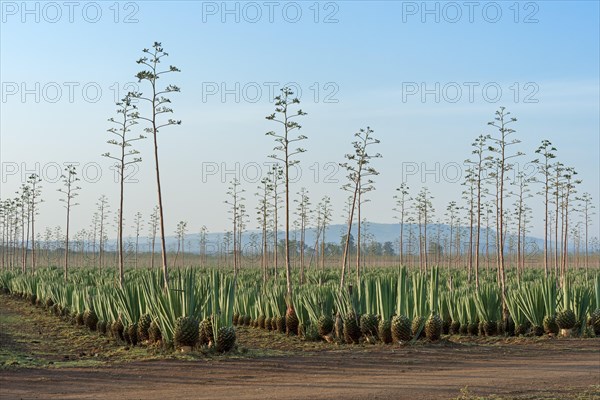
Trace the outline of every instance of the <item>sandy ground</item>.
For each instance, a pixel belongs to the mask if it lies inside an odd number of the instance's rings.
[[[0,371],[0,399],[9,399],[239,399],[449,399],[461,396],[460,390],[468,386],[470,394],[461,398],[494,394],[507,398],[555,398],[600,399],[600,379],[600,339],[562,339],[503,341],[492,343],[445,341],[441,343],[410,346],[364,346],[336,348],[326,345],[318,350],[290,349],[279,355],[200,358],[192,361],[162,359],[83,367],[58,367],[54,365],[36,367],[4,366]],[[23,308],[14,306],[2,296],[2,320],[17,321]],[[24,346],[18,332],[2,328],[1,347]],[[261,340],[244,340],[245,331],[239,331],[240,342],[247,346],[257,345]],[[24,324],[24,332],[32,321],[30,316]],[[35,315],[36,319],[55,318]]]

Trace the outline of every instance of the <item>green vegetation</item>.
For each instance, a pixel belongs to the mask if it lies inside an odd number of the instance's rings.
[[[448,334],[492,336],[538,336],[557,333],[547,320],[556,317],[557,326],[568,331],[568,335],[588,337],[598,335],[598,294],[600,290],[600,277],[590,281],[583,272],[570,272],[561,291],[555,290],[559,280],[552,276],[545,277],[543,270],[524,270],[518,280],[510,271],[507,276],[509,323],[503,323],[500,290],[495,282],[497,275],[482,270],[480,288],[475,290],[475,282],[469,283],[466,271],[445,271],[435,267],[428,273],[402,268],[396,269],[376,269],[365,271],[359,282],[349,286],[347,290],[339,290],[339,272],[330,269],[305,271],[306,282],[297,288],[291,304],[286,300],[287,282],[284,270],[278,277],[263,281],[263,271],[259,269],[243,269],[236,272],[213,268],[197,268],[175,269],[169,272],[169,289],[165,291],[160,270],[128,270],[123,287],[119,287],[115,270],[72,269],[67,283],[56,268],[41,269],[32,274],[17,272],[1,272],[0,287],[4,292],[44,308],[51,314],[128,345],[146,344],[172,348],[190,347],[212,349],[220,353],[235,349],[236,337],[235,326],[247,326],[299,337],[306,341],[318,341],[356,343],[364,341],[390,343],[426,340],[435,341]]]

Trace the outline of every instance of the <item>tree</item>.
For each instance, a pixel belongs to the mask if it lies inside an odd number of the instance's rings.
[[[375,188],[372,180],[369,180],[365,183],[361,180],[360,188],[359,188],[356,207],[357,209],[357,247],[356,260],[357,282],[360,278],[361,252],[361,246],[362,240],[361,235],[362,227],[361,216],[362,204],[371,201],[368,199],[363,199],[362,196],[368,192],[374,190]],[[375,175],[379,173],[376,171]]]
[[[228,230],[223,237],[224,258],[224,262],[226,265],[230,246],[232,242],[232,232]]]
[[[134,217],[133,227],[134,229],[136,238],[135,243],[135,249],[134,266],[137,270],[138,266],[139,243],[139,239],[141,230],[141,226],[143,222],[142,216],[141,212],[137,212]]]
[[[523,204],[521,227],[521,238],[520,242],[521,246],[521,270],[523,271],[525,267],[525,261],[527,253],[527,243],[526,239],[529,231],[529,226],[528,224],[531,220],[532,208],[526,203]],[[532,197],[534,196],[527,193],[526,198]]]
[[[476,216],[475,251],[475,265],[476,287],[478,288],[479,281],[478,276],[480,260],[480,236],[481,232],[482,198],[483,191],[482,184],[484,180],[484,171],[485,173],[487,163],[491,160],[491,156],[484,156],[487,149],[487,141],[491,137],[488,135],[479,135],[472,144],[473,149],[472,154],[476,156],[476,160],[474,161],[467,160],[467,163],[472,164],[473,173],[476,184]]]
[[[308,195],[308,191],[303,186],[298,194],[301,198],[299,200],[295,200],[298,204],[297,210],[297,214],[299,218],[300,238],[300,284],[302,285],[304,281],[305,256],[305,238],[306,228],[309,222],[309,209],[310,203]]]
[[[239,265],[239,261],[238,240],[239,242],[238,232],[240,228],[241,201],[245,199],[241,195],[246,191],[240,188],[240,183],[238,179],[233,179],[231,182],[226,194],[232,199],[226,200],[225,203],[231,206],[231,210],[229,212],[233,216],[231,217],[233,224],[233,246],[234,268],[234,272],[237,276]]]
[[[14,266],[14,236],[18,221],[18,217],[16,211],[17,207],[17,203],[15,199],[6,199],[4,209],[5,209],[6,229],[6,264],[8,269],[12,270]]]
[[[58,253],[62,249],[61,245],[64,241],[65,240],[64,235],[63,235],[61,226],[57,225],[54,230],[54,237],[55,241],[54,248],[57,252]],[[59,253],[58,255],[57,253],[57,258],[58,258]]]
[[[451,201],[446,208],[446,212],[445,216],[448,218],[447,221],[450,230],[449,233],[449,238],[450,238],[449,242],[448,251],[448,261],[447,265],[448,271],[450,271],[450,267],[452,256],[452,249],[453,233],[454,223],[457,217],[459,209],[455,201]],[[458,254],[458,248],[457,251]]]
[[[272,186],[269,177],[266,177],[261,180],[261,183],[258,187],[259,192],[255,193],[259,198],[259,203],[257,209],[258,218],[257,219],[262,233],[261,238],[261,265],[263,272],[263,282],[266,283],[268,276],[268,244],[267,242],[268,238],[267,231],[269,208],[269,194],[272,190]]]
[[[490,235],[491,231],[490,226],[490,219],[494,213],[493,206],[487,203],[484,207],[485,216],[486,236],[486,247],[485,251],[486,257],[486,268],[489,272],[490,266]]]
[[[584,223],[585,248],[585,252],[584,265],[586,269],[586,274],[589,268],[589,241],[588,234],[589,226],[591,222],[591,217],[596,214],[592,211],[595,207],[592,202],[593,200],[591,195],[586,192],[578,199],[581,203],[580,211],[581,211]]]
[[[340,241],[340,248],[343,249],[346,247],[346,242],[348,246],[348,252],[353,254],[356,250],[356,245],[355,241],[354,236],[351,232],[348,237],[347,233],[343,233],[341,236]]]
[[[272,201],[272,205],[273,241],[274,273],[277,277],[278,259],[278,230],[279,226],[278,221],[278,214],[280,202],[281,201],[279,189],[281,180],[283,179],[283,170],[279,164],[276,162],[268,173],[268,178],[270,182],[269,189],[270,187],[270,197]]]
[[[187,230],[187,222],[181,220],[177,225],[175,233],[177,238],[177,250],[175,258],[173,262],[173,267],[176,267],[177,259],[180,253],[182,253],[182,261],[180,265],[184,266],[185,244],[185,234]]]
[[[391,257],[395,255],[394,246],[392,242],[391,241],[387,241],[383,243],[382,252],[385,257],[386,256]]]
[[[574,178],[577,173],[574,168],[570,167],[565,168],[563,176],[564,180],[562,204],[563,204],[563,235],[562,250],[563,256],[561,262],[561,274],[564,280],[564,278],[566,271],[568,255],[568,224],[569,220],[568,217],[570,209],[569,208],[569,204],[570,196],[575,193],[575,185],[579,184],[583,181]]]
[[[161,247],[162,263],[164,286],[167,290],[169,286],[168,281],[167,252],[165,239],[166,235],[164,224],[164,217],[159,166],[157,135],[160,129],[174,125],[181,125],[181,120],[168,119],[165,121],[158,121],[163,114],[169,114],[173,112],[173,109],[166,105],[171,103],[170,99],[166,98],[164,95],[175,92],[180,92],[180,88],[174,85],[169,85],[162,90],[157,87],[157,80],[165,74],[173,72],[181,72],[177,67],[170,65],[168,69],[159,70],[159,65],[164,57],[169,56],[162,47],[161,42],[154,42],[152,51],[146,48],[142,52],[148,55],[139,59],[137,63],[143,65],[149,69],[138,72],[136,76],[139,82],[148,81],[151,87],[151,95],[145,96],[139,92],[133,93],[132,97],[146,101],[151,105],[151,112],[149,117],[145,117],[137,115],[138,118],[149,123],[150,127],[145,128],[145,132],[152,134],[153,139],[159,214],[159,221],[161,236]]]
[[[149,231],[151,258],[151,269],[154,269],[155,251],[155,246],[156,236],[158,228],[159,223],[158,206],[155,206],[153,209],[148,222],[149,227]]]
[[[79,254],[80,256],[85,254],[85,250],[84,245],[85,241],[85,237],[87,233],[85,229],[82,229],[75,233],[75,234],[73,238],[74,242],[74,248],[75,254]],[[86,264],[80,263],[84,266]]]
[[[326,234],[327,228],[332,217],[332,210],[330,206],[331,200],[329,196],[324,196],[317,206],[317,219],[316,236],[316,240],[314,248],[314,253],[318,253],[319,240],[321,240],[321,261],[320,259],[321,268],[324,272],[325,262]],[[316,265],[320,264],[317,256]]]
[[[118,239],[119,235],[119,232],[121,232],[119,225],[120,225],[120,221],[122,214],[119,209],[118,209],[114,217],[114,227],[116,228],[116,232],[115,235]],[[117,249],[115,252],[115,265],[119,265],[119,258],[121,253]],[[126,218],[123,217],[122,221],[123,227],[125,224]],[[126,250],[124,249],[122,255],[123,253],[123,259],[125,258]]]
[[[99,237],[99,268],[102,268],[104,265],[104,248],[105,243],[104,239],[105,235],[105,221],[110,212],[109,211],[108,200],[104,194],[99,199],[98,203],[95,204],[98,206],[98,211]],[[121,199],[121,207],[123,205]]]
[[[42,186],[40,185],[41,179],[37,174],[31,174],[28,179],[28,183],[30,186],[30,203],[31,227],[32,259],[31,268],[34,273],[36,266],[36,258],[35,235],[35,217],[37,214],[37,210],[36,206],[44,200],[40,199]]]
[[[0,265],[3,270],[7,268],[6,260],[5,257],[7,253],[7,246],[6,242],[7,236],[8,218],[8,214],[6,206],[6,202],[0,200],[0,227],[1,231],[0,252],[1,250],[0,259]]]
[[[207,245],[208,239],[207,234],[208,236],[208,230],[207,228],[204,224],[201,228],[200,233],[200,257],[201,265],[204,266],[206,265],[206,261]]]
[[[473,229],[474,219],[475,197],[475,192],[476,178],[475,171],[471,165],[466,171],[465,182],[462,184],[468,187],[462,194],[467,203],[468,207],[467,208],[469,224],[469,236],[468,259],[468,281],[471,282],[473,266]],[[478,271],[475,271],[475,279],[476,287],[477,289],[479,280],[478,275]]]
[[[122,116],[118,121],[111,117],[108,121],[116,125],[108,129],[108,132],[117,137],[106,142],[119,147],[119,156],[111,156],[110,152],[104,153],[103,156],[116,161],[115,167],[119,177],[120,192],[119,203],[118,226],[118,243],[119,275],[119,286],[123,288],[124,278],[123,227],[124,197],[124,184],[127,178],[126,171],[129,166],[141,162],[138,151],[134,149],[129,149],[133,142],[146,138],[142,135],[131,138],[128,135],[133,126],[137,124],[136,120],[139,116],[136,106],[132,104],[132,98],[128,94],[121,102],[117,103],[117,113]],[[102,222],[101,225],[100,252],[100,266],[102,266]],[[105,207],[102,201],[100,207]]]
[[[50,253],[51,249],[52,231],[50,227],[46,227],[44,233],[44,249],[46,257],[46,264],[49,269],[50,266]]]
[[[65,169],[66,174],[61,175],[61,178],[65,187],[64,189],[58,189],[58,191],[64,194],[65,198],[59,200],[65,203],[66,213],[66,226],[65,247],[64,270],[64,278],[66,283],[68,276],[68,267],[69,245],[70,210],[73,207],[79,204],[73,202],[75,197],[78,196],[78,192],[81,188],[76,184],[80,179],[78,178],[75,166],[70,163]]]
[[[419,239],[420,269],[426,273],[428,268],[427,229],[428,225],[431,221],[433,212],[434,212],[433,205],[431,201],[433,198],[429,193],[428,187],[422,187],[416,198],[416,206],[418,214],[419,232]]]
[[[21,191],[16,193],[19,195],[18,202],[20,210],[21,234],[21,261],[22,273],[26,272],[27,253],[28,247],[29,236],[30,216],[30,199],[31,195],[30,191],[31,189],[28,185],[24,184],[21,187]]]
[[[543,162],[539,162],[539,160],[533,160],[538,166],[538,171],[543,176],[543,180],[544,208],[545,206],[544,215],[544,272],[547,277],[549,273],[548,262],[548,241],[549,233],[548,235],[549,223],[549,194],[551,186],[551,178],[552,170],[550,161],[555,158],[557,149],[553,146],[551,142],[547,140],[543,140],[541,144],[535,152],[537,154],[541,154],[543,157]]]
[[[524,268],[525,239],[526,225],[526,216],[528,209],[525,201],[532,196],[528,187],[529,183],[533,182],[535,178],[528,178],[523,171],[519,171],[516,176],[515,180],[513,181],[513,185],[517,186],[515,212],[517,219],[517,276],[520,276],[520,273]]]
[[[404,265],[404,254],[403,250],[404,246],[403,239],[405,218],[407,212],[406,208],[407,202],[411,201],[411,198],[407,197],[409,193],[409,188],[404,182],[395,190],[399,193],[393,197],[396,199],[396,206],[393,210],[400,214],[394,218],[399,219],[400,223],[399,249],[400,265]]]
[[[508,138],[516,131],[508,126],[517,121],[515,117],[509,117],[510,112],[505,111],[505,106],[496,111],[494,121],[488,122],[488,125],[497,128],[499,135],[490,139],[494,144],[494,146],[489,146],[489,150],[493,152],[497,155],[494,161],[497,166],[497,179],[498,183],[497,190],[497,212],[498,230],[497,228],[498,244],[497,252],[498,254],[498,265],[502,298],[503,319],[506,323],[508,319],[508,310],[506,300],[506,277],[504,263],[504,196],[505,173],[513,168],[509,160],[523,154],[520,152],[509,154],[508,149],[514,145],[520,143],[520,140]]]
[[[342,270],[340,282],[340,290],[344,287],[345,275],[347,262],[349,251],[349,242],[355,208],[360,206],[360,195],[374,189],[373,182],[368,176],[378,175],[377,171],[369,165],[372,159],[381,157],[380,153],[372,154],[367,153],[367,147],[380,143],[378,139],[373,138],[372,133],[374,132],[369,126],[365,129],[361,129],[353,135],[358,139],[353,142],[354,154],[346,154],[345,157],[349,162],[340,163],[340,166],[348,171],[347,179],[350,181],[341,188],[352,193],[352,198],[349,216],[347,225],[346,242],[342,259]],[[360,255],[357,255],[357,280],[359,279]],[[360,230],[360,215],[358,215],[359,221],[359,232]]]
[[[99,220],[99,216],[98,212],[94,212],[92,216],[92,220],[90,225],[89,234],[89,240],[91,243],[93,263],[93,266],[96,267],[96,247],[98,231]],[[118,238],[118,231],[117,236]]]
[[[558,277],[559,269],[559,226],[560,198],[563,185],[562,178],[562,174],[564,170],[564,165],[560,162],[556,161],[552,166],[552,172],[553,170],[552,182],[553,190],[552,194],[554,197],[553,201],[555,206],[554,219],[555,226],[554,229],[554,265],[555,273]]]
[[[246,219],[248,216],[246,212],[246,208],[243,202],[246,199],[242,197],[239,200],[238,214],[237,218],[238,222],[238,230],[237,234],[238,236],[237,241],[238,267],[238,271],[241,267],[242,255],[242,239],[243,233],[246,227]]]
[[[308,138],[303,135],[292,136],[292,131],[301,129],[301,125],[296,122],[295,118],[307,115],[300,108],[295,114],[291,113],[290,107],[300,103],[300,99],[293,97],[293,92],[286,87],[281,89],[281,95],[275,97],[275,112],[267,116],[266,119],[283,125],[283,133],[277,133],[274,131],[267,132],[267,135],[272,136],[277,144],[273,150],[282,154],[282,155],[273,154],[269,157],[283,162],[285,185],[285,226],[286,234],[285,241],[287,294],[291,303],[292,289],[289,240],[290,222],[290,211],[289,170],[291,166],[296,165],[300,161],[292,159],[296,155],[307,151],[302,148],[289,148],[296,143]]]

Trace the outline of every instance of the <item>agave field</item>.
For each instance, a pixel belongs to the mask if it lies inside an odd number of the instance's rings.
[[[600,398],[600,1],[422,1],[60,1],[2,1],[0,39],[0,398],[217,399],[404,399],[509,400]]]
[[[170,271],[170,289],[164,290],[161,270],[129,270],[123,287],[116,285],[115,272],[75,268],[66,284],[59,269],[41,269],[30,275],[6,271],[0,274],[0,286],[5,294],[18,297],[61,318],[113,339],[119,344],[158,346],[189,351],[203,346],[220,353],[236,349],[236,325],[271,331],[273,335],[296,335],[305,341],[321,341],[354,344],[379,341],[390,345],[409,344],[418,340],[438,341],[446,335],[479,336],[540,336],[544,335],[594,337],[600,335],[600,274],[590,277],[582,271],[571,271],[562,282],[551,275],[546,277],[540,269],[526,270],[519,279],[509,274],[505,312],[495,273],[483,274],[479,288],[468,282],[466,272],[441,270],[434,267],[427,273],[402,267],[370,270],[343,290],[339,289],[339,273],[332,270],[306,272],[306,282],[297,288],[292,299],[286,296],[286,278],[263,281],[260,269],[241,270],[237,273],[221,269],[186,268]]]

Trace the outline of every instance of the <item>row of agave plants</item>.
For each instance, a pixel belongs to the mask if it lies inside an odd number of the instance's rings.
[[[74,270],[66,284],[58,269],[37,270],[34,275],[6,272],[0,274],[0,288],[4,293],[23,298],[76,325],[82,325],[103,335],[108,335],[128,344],[161,344],[167,347],[192,348],[198,345],[210,347],[219,352],[229,351],[236,346],[236,334],[232,323],[235,283],[233,277],[216,269],[204,274],[192,269],[172,271],[170,278],[170,290],[164,291],[161,271],[130,271],[127,275],[128,280],[122,288],[116,287],[114,273],[86,269]]]
[[[285,286],[268,282],[260,287],[260,276],[249,276],[238,284],[233,320],[234,325],[243,325],[288,334],[298,334],[307,340],[342,341],[348,343],[357,343],[362,340],[389,343],[416,340],[423,337],[433,341],[446,334],[455,335],[508,336],[521,335],[540,336],[545,335],[600,336],[600,274],[591,279],[585,273],[573,272],[561,283],[553,276],[545,277],[540,270],[528,270],[520,279],[510,276],[506,302],[510,318],[503,320],[501,294],[495,281],[495,274],[484,275],[483,282],[477,290],[469,283],[465,274],[461,272],[446,273],[435,268],[428,274],[401,268],[396,270],[381,270],[365,274],[361,281],[340,292],[337,284],[339,277],[335,272],[318,273],[308,278],[309,282],[297,289],[291,302],[284,301]],[[253,282],[246,287],[241,282]]]
[[[160,343],[182,347],[206,345],[222,352],[234,348],[236,339],[235,326],[250,326],[290,335],[297,335],[306,340],[321,340],[354,343],[362,341],[392,343],[413,341],[422,338],[437,340],[443,335],[553,335],[600,336],[600,274],[592,278],[580,271],[572,271],[563,282],[536,269],[526,270],[520,278],[509,275],[506,302],[510,317],[503,320],[501,296],[494,272],[483,271],[480,287],[476,290],[463,271],[444,271],[433,268],[428,274],[404,268],[394,269],[376,269],[365,272],[361,280],[340,291],[338,286],[339,273],[333,270],[308,272],[304,285],[296,287],[292,299],[286,298],[285,278],[281,277],[262,282],[260,270],[242,270],[236,278],[228,270],[191,268],[175,270],[170,275],[170,291],[163,291],[160,271],[138,270],[128,271],[123,289],[116,287],[114,274],[108,271],[75,270],[66,284],[57,270],[41,270],[32,275],[0,273],[0,285],[5,291],[23,296],[49,307],[57,314],[130,343],[141,342]]]

